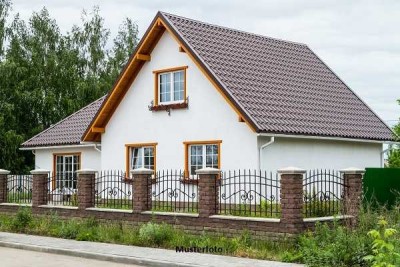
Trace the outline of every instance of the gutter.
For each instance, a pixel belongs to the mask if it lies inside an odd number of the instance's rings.
[[[258,159],[258,167],[259,171],[261,169],[261,165],[262,151],[268,146],[272,145],[275,141],[275,137],[273,135],[268,142],[264,144],[259,148]],[[258,134],[258,136],[263,136],[260,134]]]
[[[314,136],[302,135],[293,135],[265,133],[259,133],[258,136],[275,137],[296,138],[303,139],[307,139],[328,140],[339,141],[358,142],[369,143],[390,144],[395,144],[400,145],[400,142],[390,141],[385,141],[362,139],[347,138],[337,137]]]
[[[99,144],[97,144],[91,143],[93,144],[86,144],[68,145],[48,146],[38,147],[22,147],[18,149],[22,151],[37,150],[53,149],[70,148],[75,148],[90,147],[97,147],[95,146]],[[96,148],[94,149],[98,150]]]

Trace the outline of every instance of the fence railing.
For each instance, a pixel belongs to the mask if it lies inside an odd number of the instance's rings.
[[[304,217],[318,217],[331,216],[343,214],[343,206],[345,188],[346,186],[343,177],[339,171],[331,170],[311,170],[305,176],[303,182],[303,190],[304,206],[303,213]]]
[[[157,172],[152,180],[148,180],[148,186],[151,187],[152,207],[152,211],[179,212],[194,213],[198,213],[198,188],[197,184],[191,183],[191,180],[185,180],[184,172],[180,170],[163,170]]]
[[[50,176],[47,182],[48,193],[47,196],[47,203],[50,205],[74,206],[78,206],[77,187],[77,178],[76,173],[63,173],[61,174],[54,174]]]
[[[101,208],[118,209],[123,209],[132,210],[132,200],[133,190],[131,180],[126,176],[125,172],[121,171],[106,170],[99,173],[95,179],[95,199],[94,201],[95,207]]]
[[[9,203],[28,204],[32,202],[32,175],[8,175],[7,178],[7,202]]]
[[[280,197],[280,181],[277,173],[262,171],[238,170],[240,171],[232,171],[222,172],[220,179],[216,181],[217,185],[219,188],[219,198],[217,212],[222,215],[261,217],[278,218],[281,211],[279,199]]]

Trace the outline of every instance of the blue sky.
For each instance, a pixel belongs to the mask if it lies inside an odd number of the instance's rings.
[[[114,36],[124,17],[131,17],[139,26],[140,35],[143,34],[152,19],[159,10],[216,24],[282,39],[305,43],[319,55],[343,80],[357,94],[388,124],[393,125],[400,116],[400,107],[395,100],[400,98],[400,0],[354,0],[350,1],[336,0],[254,0],[250,1],[236,0],[205,1],[171,0],[149,0],[145,1],[131,0],[29,0],[14,0],[13,13],[19,13],[25,20],[33,11],[37,11],[46,6],[63,31],[69,30],[72,25],[80,22],[82,8],[89,10],[95,5],[99,6],[106,25]]]

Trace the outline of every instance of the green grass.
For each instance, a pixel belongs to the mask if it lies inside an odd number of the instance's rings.
[[[203,233],[199,235],[192,235],[166,224],[158,224],[151,222],[146,223],[139,226],[134,226],[120,222],[110,223],[111,222],[103,223],[92,218],[88,219],[74,219],[64,220],[60,218],[55,214],[43,216],[32,215],[30,208],[21,208],[16,215],[0,215],[0,231],[5,231],[47,236],[86,241],[91,241],[130,245],[140,246],[157,247],[175,250],[177,246],[190,247],[212,247],[216,246],[222,249],[222,254],[234,256],[273,260],[281,260],[286,250],[295,253],[295,245],[292,240],[282,240],[278,243],[270,241],[253,240],[245,230],[241,234],[234,238],[230,238]]]
[[[313,267],[333,266],[338,267],[354,266],[365,267],[371,266],[372,263],[365,260],[365,256],[373,254],[372,244],[373,240],[367,233],[372,229],[376,229],[378,221],[384,218],[388,223],[388,227],[396,229],[400,234],[400,204],[391,209],[384,207],[372,208],[368,204],[360,214],[357,227],[350,227],[341,224],[337,221],[329,224],[320,223],[316,225],[315,230],[303,233],[295,240],[287,240],[283,239],[273,242],[253,239],[245,230],[235,238],[230,238],[203,233],[199,235],[192,235],[166,224],[158,224],[150,222],[138,226],[134,226],[120,222],[100,222],[92,218],[88,219],[61,219],[55,214],[44,216],[32,215],[30,207],[21,208],[16,215],[0,214],[0,231],[5,231],[57,237],[70,239],[103,242],[138,246],[159,247],[169,249],[174,249],[178,246],[191,247],[212,247],[216,246],[222,248],[222,254],[226,255],[292,262],[304,263],[308,266]],[[389,241],[393,244],[395,253],[400,253],[400,237],[398,233]],[[400,266],[400,262],[393,262],[394,266]]]
[[[26,203],[31,203],[32,197],[32,192],[7,192],[7,202],[10,203],[19,203],[17,204]]]

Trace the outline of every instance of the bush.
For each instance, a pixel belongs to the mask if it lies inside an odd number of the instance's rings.
[[[336,223],[331,228],[326,224],[320,224],[318,223],[315,228],[315,232],[309,232],[301,236],[298,243],[300,255],[296,255],[308,266],[366,266],[366,261],[362,258],[370,252],[370,248],[368,244],[368,237],[360,234]]]
[[[156,224],[151,222],[147,222],[149,223],[144,224],[140,227],[139,234],[140,239],[145,243],[145,244],[150,245],[160,246],[172,240],[174,233],[173,234],[173,229],[171,226],[164,224]]]
[[[396,235],[398,234],[396,229],[391,228],[387,228],[387,223],[385,219],[381,219],[378,223],[378,228],[368,232],[368,235],[373,239],[372,244],[372,255],[369,255],[363,258],[372,263],[372,267],[394,267],[400,265],[400,253],[395,251],[395,245]]]
[[[27,208],[20,208],[11,223],[11,227],[14,231],[18,231],[25,232],[26,228],[32,223],[33,218],[32,214],[31,209]]]

